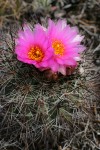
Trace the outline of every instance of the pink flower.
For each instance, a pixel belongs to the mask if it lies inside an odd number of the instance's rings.
[[[80,59],[80,55],[78,54],[86,48],[80,44],[84,37],[79,35],[78,30],[76,27],[70,27],[70,25],[67,25],[65,20],[60,20],[56,23],[52,22],[54,21],[49,20],[49,23],[47,31],[47,35],[49,42],[50,47],[49,48],[49,52],[50,50],[52,54],[52,58],[49,61],[49,66],[53,72],[60,72],[64,75],[66,75],[66,70],[68,67],[72,67],[72,68],[77,66],[77,61],[81,60]]]
[[[48,40],[46,36],[46,34],[43,28],[41,27],[35,28],[33,32],[30,27],[26,25],[25,25],[23,30],[19,31],[17,40],[16,41],[15,53],[17,54],[17,59],[20,61],[25,62],[23,63],[33,64],[35,67],[41,69],[39,70],[44,70],[48,68],[48,59],[51,57],[51,53],[49,49],[48,48]]]
[[[25,63],[32,64],[37,68],[42,71],[44,70],[51,69],[52,72],[55,73],[59,72],[63,74],[64,75],[69,74],[71,74],[71,70],[73,72],[74,69],[77,65],[77,61],[81,60],[80,59],[80,52],[84,50],[85,48],[81,43],[84,37],[80,35],[79,34],[78,29],[75,27],[70,27],[70,25],[67,25],[65,20],[58,20],[58,22],[56,23],[52,22],[54,21],[49,20],[47,29],[44,27],[38,24],[35,25],[34,31],[32,31],[30,27],[27,25],[25,25],[23,30],[19,31],[18,36],[17,40],[16,38],[16,43],[15,52],[17,55],[18,60],[19,60]],[[70,73],[69,72],[69,68],[71,68],[70,71]]]

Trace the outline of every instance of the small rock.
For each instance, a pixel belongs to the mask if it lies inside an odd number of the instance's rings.
[[[79,69],[79,73],[82,74],[84,74],[84,68],[81,66]]]

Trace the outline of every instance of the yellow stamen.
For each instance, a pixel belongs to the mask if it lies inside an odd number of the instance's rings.
[[[40,47],[38,46],[33,46],[35,47],[31,47],[28,53],[29,60],[30,59],[37,61],[42,61],[43,57],[44,57],[44,53]]]
[[[55,55],[61,55],[61,57],[64,53],[65,48],[62,42],[63,41],[58,40],[54,40],[52,43],[52,47],[54,50]]]

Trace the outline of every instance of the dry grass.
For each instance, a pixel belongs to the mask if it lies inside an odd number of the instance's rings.
[[[38,15],[39,12],[41,15],[41,11],[43,11],[45,13],[49,12],[51,7],[51,0],[38,0],[30,1],[30,2],[29,4],[29,0],[28,1],[26,0],[6,0],[4,1],[0,0],[0,26],[3,27],[1,26],[5,24],[4,23],[10,22],[14,22],[13,23],[20,20],[21,21],[27,19],[27,20],[29,19],[30,20],[34,18],[35,17],[37,16],[34,16],[34,12]]]
[[[100,84],[99,75],[100,72],[98,63],[94,64],[94,52],[99,51],[98,47],[100,40],[99,33],[100,31],[98,19],[99,18],[98,14],[99,0],[94,1],[90,0],[86,1],[82,1],[76,4],[68,1],[62,1],[49,3],[49,8],[54,11],[47,10],[44,5],[44,2],[42,6],[48,14],[43,13],[37,18],[37,9],[33,13],[36,17],[35,19],[31,20],[32,24],[39,21],[44,24],[48,15],[55,19],[61,17],[67,18],[68,22],[73,25],[77,25],[82,33],[85,34],[85,39],[84,43],[87,47],[87,51],[83,53],[82,57],[82,61],[74,74],[68,77],[61,77],[56,81],[46,81],[43,73],[41,73],[32,66],[19,62],[14,54],[14,39],[18,30],[20,26],[19,23],[7,27],[5,22],[12,22],[11,18],[6,21],[4,17],[3,27],[1,31],[0,47],[1,55],[1,63],[0,67],[1,75],[1,89],[0,112],[0,150],[58,150],[100,150],[100,99],[99,88]],[[5,10],[12,10],[12,13],[15,18],[19,16],[18,20],[20,20],[22,15],[28,10],[26,9],[19,9],[24,7],[23,4],[25,3],[27,8],[35,3],[30,3],[22,2],[18,9],[18,13],[13,13],[16,9],[17,5],[13,4],[13,5],[6,0],[5,5],[3,5],[3,1],[0,2],[6,9],[2,11],[5,15],[1,16],[7,16]],[[95,57],[95,63],[98,58],[99,57]],[[90,13],[94,10],[94,14]],[[40,2],[38,5],[40,9]]]

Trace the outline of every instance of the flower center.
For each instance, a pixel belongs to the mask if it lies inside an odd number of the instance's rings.
[[[57,55],[61,55],[61,57],[64,53],[65,48],[63,44],[60,40],[54,40],[52,43],[52,48],[54,49],[54,53]]]
[[[30,59],[37,61],[42,61],[42,60],[44,57],[44,53],[40,47],[38,46],[35,46],[31,47],[28,53],[29,60]]]

